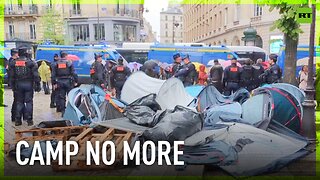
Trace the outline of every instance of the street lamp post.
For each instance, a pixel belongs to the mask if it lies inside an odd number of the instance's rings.
[[[175,34],[174,29],[174,27],[178,27],[179,25],[179,23],[173,21],[173,25],[172,38],[173,45],[175,40],[174,39]]]
[[[303,118],[302,129],[302,134],[310,140],[310,141],[315,142],[316,140],[315,116],[315,106],[316,106],[314,98],[315,93],[314,84],[314,67],[313,69],[314,61],[314,46],[315,32],[315,28],[316,8],[314,3],[312,6],[312,21],[310,29],[309,51],[308,70],[308,76],[307,87],[305,92],[306,94],[306,98],[302,105],[303,105],[304,114]]]

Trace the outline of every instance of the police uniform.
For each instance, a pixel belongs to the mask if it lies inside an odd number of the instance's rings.
[[[272,65],[265,71],[266,83],[270,84],[275,83],[279,83],[281,79],[282,74],[281,69],[277,64],[274,64]]]
[[[102,88],[104,88],[104,85],[106,77],[106,70],[103,64],[100,62],[96,60],[91,66],[90,70],[90,74],[92,83],[93,84]],[[97,55],[96,58],[101,57],[101,55]]]
[[[252,89],[253,81],[253,74],[254,70],[252,66],[252,65],[247,64],[242,67],[242,71],[240,77],[240,86],[248,90],[249,91],[253,90]]]
[[[178,71],[182,69],[183,66],[182,66],[180,62],[176,62],[176,59],[180,57],[181,57],[179,53],[177,53],[173,55],[174,62],[172,67],[170,71],[171,71],[171,76],[170,74],[171,78],[174,74],[178,73]],[[170,78],[169,76],[168,78]]]
[[[253,70],[254,68],[253,75],[253,82],[252,89],[258,88],[261,84],[262,84],[263,80],[261,76],[264,72],[264,69],[262,65],[260,64],[257,64],[253,65]]]
[[[232,66],[228,66],[224,71],[224,77],[223,84],[225,85],[226,89],[225,95],[230,95],[239,89],[239,85],[241,72],[241,68],[236,65],[230,65]]]
[[[23,115],[29,126],[33,124],[33,103],[34,87],[37,92],[41,91],[40,82],[40,78],[38,72],[38,68],[37,64],[28,57],[27,49],[23,48],[24,49],[19,49],[19,53],[20,57],[17,59],[10,62],[9,65],[10,79],[13,91],[15,92],[14,96],[16,104],[14,115],[15,117],[15,125],[18,126],[22,124],[21,120]]]
[[[222,85],[223,68],[219,63],[218,65],[214,65],[210,70],[210,83],[221,93],[223,88]]]
[[[57,112],[62,112],[62,116],[63,115],[65,110],[66,104],[66,96],[69,91],[74,87],[74,84],[78,82],[78,78],[73,65],[71,61],[66,60],[62,55],[60,60],[54,63],[52,69],[52,80],[54,85],[56,85],[57,89],[56,104],[57,108]]]
[[[9,87],[12,87],[11,83],[10,66],[10,65],[16,58],[13,57],[13,56],[15,53],[18,54],[18,50],[14,48],[12,49],[11,50],[11,56],[8,61],[7,69],[8,79],[8,83]],[[17,105],[16,98],[17,100],[16,96],[16,92],[14,88],[12,88],[13,92],[13,101],[11,109],[11,121],[13,122],[15,121],[16,103]],[[23,113],[22,114],[23,116]],[[24,119],[24,116],[23,117]]]
[[[176,77],[180,79],[183,83],[185,87],[188,86],[192,86],[196,80],[197,78],[197,72],[194,64],[189,61],[186,65],[185,63],[181,70],[174,75]]]
[[[113,83],[112,87],[114,87],[116,91],[116,98],[119,99],[120,99],[121,95],[121,92],[124,84],[127,78],[130,76],[131,72],[129,68],[125,66],[121,63],[112,68],[111,73],[111,82]]]

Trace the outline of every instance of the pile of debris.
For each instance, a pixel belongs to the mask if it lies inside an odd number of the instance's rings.
[[[231,96],[223,96],[214,86],[200,87],[195,87],[196,91],[190,95],[190,86],[187,92],[180,80],[173,78],[165,81],[151,78],[140,71],[130,76],[123,87],[121,99],[115,99],[110,97],[101,89],[95,86],[83,85],[72,90],[69,94],[69,100],[64,118],[71,121],[74,126],[81,125],[97,125],[126,132],[131,132],[136,136],[133,140],[145,141],[149,140],[154,142],[165,141],[172,143],[176,141],[185,141],[183,148],[184,153],[182,157],[186,164],[197,164],[218,166],[232,175],[250,176],[277,170],[285,166],[289,163],[308,154],[305,147],[310,143],[300,135],[303,113],[301,104],[304,100],[305,94],[297,88],[288,84],[274,84],[261,87],[250,93],[246,89],[241,89]],[[89,133],[83,138],[75,137],[77,141],[97,139],[97,135]],[[129,137],[127,133],[124,137]]]

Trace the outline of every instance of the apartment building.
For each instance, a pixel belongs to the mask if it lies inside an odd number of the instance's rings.
[[[160,43],[168,44],[181,43],[183,42],[183,26],[184,28],[183,15],[182,10],[180,6],[169,6],[167,10],[161,12],[160,15]]]

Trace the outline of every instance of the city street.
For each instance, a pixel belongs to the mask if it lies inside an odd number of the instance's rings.
[[[67,176],[88,176],[92,175],[99,176],[122,176],[145,175],[150,173],[146,175],[171,175],[162,172],[168,172],[172,175],[182,175],[185,173],[175,171],[173,166],[167,169],[165,167],[145,166],[139,168],[130,167],[113,169],[110,171],[107,170],[103,171],[88,171],[66,172],[54,172],[50,166],[42,166],[38,165],[32,166],[25,166],[23,167],[18,165],[15,160],[6,156],[5,161],[5,175],[17,175],[17,171],[19,172],[19,176],[27,175],[48,176],[52,175]],[[293,163],[277,172],[267,175],[276,176],[313,176],[316,170],[315,161],[316,152],[314,152],[304,158]],[[34,102],[34,123],[35,125],[43,121],[61,120],[60,114],[56,113],[54,109],[49,109],[50,95],[44,95],[43,90],[39,93],[35,93]],[[11,115],[10,111],[13,98],[11,89],[5,89],[5,104],[10,105],[5,108],[5,142],[14,144],[15,130],[25,130],[30,129],[24,121],[23,126],[15,127],[10,119]],[[189,166],[187,170],[193,169],[191,175],[196,176],[227,176],[228,174],[216,167]],[[159,172],[158,168],[166,169],[163,171]],[[320,162],[316,161],[316,162],[319,167]]]

